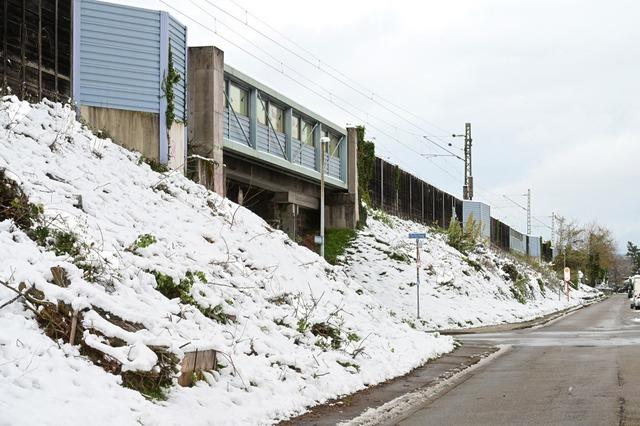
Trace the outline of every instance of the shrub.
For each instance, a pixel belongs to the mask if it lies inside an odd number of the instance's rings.
[[[506,273],[511,281],[516,282],[519,276],[519,274],[514,264],[510,263],[507,263],[502,266],[502,270]]]
[[[528,286],[528,279],[520,275],[515,281],[510,289],[513,295],[520,304],[525,304],[527,299],[529,295]]]
[[[150,234],[143,234],[138,236],[138,237],[134,243],[134,249],[137,248],[145,248],[157,242],[157,241],[154,235]]]
[[[219,304],[212,307],[205,307],[197,303],[190,292],[197,279],[206,284],[206,275],[201,271],[187,271],[184,277],[176,284],[173,278],[159,271],[146,271],[155,276],[157,286],[156,289],[162,294],[169,299],[173,299],[178,298],[182,303],[191,305],[195,307],[205,316],[222,324],[227,324],[234,321],[234,316],[224,313],[223,306]]]
[[[351,229],[330,229],[325,232],[325,259],[330,263],[334,265],[338,263],[338,258],[344,254],[345,250],[356,237],[358,231]]]
[[[381,222],[390,228],[394,228],[391,218],[388,214],[381,210],[374,210],[372,215],[373,219]]]
[[[336,327],[334,327],[327,323],[315,323],[311,328],[311,333],[315,336],[323,337],[331,341],[331,347],[334,349],[339,349],[342,345],[343,340],[340,335],[340,330]]]
[[[463,229],[459,221],[455,218],[452,219],[447,230],[447,241],[450,246],[463,253],[467,253],[473,250],[480,240],[481,228],[481,223],[476,221],[475,220],[472,215],[470,215]]]

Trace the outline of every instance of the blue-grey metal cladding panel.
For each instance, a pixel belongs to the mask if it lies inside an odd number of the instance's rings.
[[[511,228],[510,229],[510,249],[524,254],[526,253],[526,240],[525,235]]]
[[[302,142],[296,139],[292,138],[291,140],[292,150],[291,148],[292,156],[291,161],[296,164],[302,165]]]
[[[530,237],[529,240],[529,254],[531,257],[540,258],[541,256],[541,241],[540,237]]]
[[[269,129],[264,125],[258,123],[256,127],[257,131],[256,136],[257,149],[264,152],[269,152]]]
[[[328,163],[328,175],[336,178],[341,179],[340,166],[340,158],[334,157],[330,157]]]
[[[235,115],[227,108],[225,108],[224,123],[223,131],[224,133],[224,137],[228,139],[239,143],[243,145],[250,145],[250,118],[239,114]]]
[[[176,118],[181,121],[184,121],[186,117],[186,56],[185,58],[187,36],[186,31],[186,27],[170,15],[169,18],[169,45],[171,50],[174,67],[181,77],[179,82],[174,85],[174,97]]]
[[[257,149],[281,158],[285,158],[284,152],[283,152],[285,144],[285,134],[273,131],[268,127],[259,123],[257,125],[257,136],[256,134]]]
[[[286,137],[284,133],[276,132],[270,129],[269,132],[269,153],[276,156],[281,158],[285,158],[285,143]]]
[[[83,105],[158,113],[160,109],[159,101],[161,93],[160,58],[160,12],[90,0],[80,0],[80,11],[79,94],[75,95],[79,103]]]
[[[481,235],[487,238],[490,238],[490,208],[488,205],[481,202],[465,200],[463,202],[463,213],[462,221],[465,226],[470,216],[473,215],[474,221],[481,224]]]
[[[316,152],[315,147],[307,144],[303,144],[302,149],[302,165],[308,168],[312,169],[316,169]]]

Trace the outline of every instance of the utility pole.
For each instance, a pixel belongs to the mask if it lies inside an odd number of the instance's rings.
[[[464,152],[465,172],[463,190],[463,199],[468,200],[473,200],[473,186],[472,163],[472,148],[471,127],[471,123],[465,123],[465,139]]]
[[[555,246],[555,212],[552,212],[551,219],[551,236],[550,240],[551,244],[551,248],[554,248]]]
[[[531,215],[531,191],[529,188],[527,191],[527,235],[531,235],[532,234]]]

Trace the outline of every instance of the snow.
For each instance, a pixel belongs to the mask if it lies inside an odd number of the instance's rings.
[[[6,96],[0,104],[0,167],[22,187],[32,203],[43,204],[46,221],[58,229],[71,231],[79,236],[88,261],[102,268],[98,282],[87,282],[71,257],[58,255],[39,246],[9,220],[0,222],[0,279],[15,287],[22,282],[43,292],[48,301],[62,301],[83,312],[84,343],[111,355],[123,365],[123,370],[152,371],[158,358],[150,347],[163,346],[179,357],[192,350],[215,349],[223,366],[189,389],[174,384],[165,401],[149,401],[137,392],[122,386],[120,377],[104,371],[78,352],[78,347],[48,338],[21,301],[0,309],[0,424],[140,424],[151,425],[194,424],[269,424],[300,413],[307,407],[403,374],[454,347],[453,339],[426,330],[524,319],[564,307],[548,290],[523,306],[511,298],[505,278],[492,268],[479,275],[433,231],[423,249],[423,323],[414,321],[413,265],[387,259],[381,249],[383,245],[413,255],[405,233],[419,225],[394,219],[393,229],[375,220],[360,235],[344,267],[334,267],[268,225],[259,217],[194,183],[178,173],[157,174],[141,161],[139,154],[125,150],[108,139],[100,139],[78,122],[71,107],[45,102],[31,105]],[[175,282],[197,272],[190,295],[202,308],[217,308],[234,321],[224,324],[204,316],[195,306],[168,299],[157,291],[153,271],[171,276]],[[341,329],[341,349],[331,349],[330,342],[309,332],[310,324],[325,323]],[[50,268],[61,265],[68,273],[69,287],[55,286]],[[126,330],[105,318],[101,311],[143,326],[138,330]],[[134,242],[143,234],[153,235],[157,241],[144,248],[136,247]],[[489,264],[500,261],[497,254],[489,251],[476,257]],[[16,295],[0,285],[0,305]],[[125,343],[118,347],[109,346],[108,338],[116,338]],[[579,303],[580,292],[574,292],[571,304]]]
[[[583,297],[591,297],[599,293],[585,286],[572,292],[569,302],[564,295],[558,298],[559,281],[547,276],[503,253],[488,249],[479,249],[466,256],[448,245],[444,233],[429,231],[421,246],[420,299],[422,321],[416,322],[416,242],[407,238],[409,232],[424,231],[424,227],[414,222],[384,215],[374,209],[367,220],[368,228],[359,234],[355,242],[343,258],[347,275],[357,282],[393,314],[424,329],[455,329],[529,320],[556,311],[580,304]],[[512,264],[526,280],[529,296],[526,304],[519,303],[511,293],[512,283],[502,268],[505,264]],[[538,285],[539,278],[544,283],[544,292]]]

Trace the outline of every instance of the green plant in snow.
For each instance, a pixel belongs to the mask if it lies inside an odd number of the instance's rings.
[[[337,360],[336,363],[337,363],[343,367],[346,368],[352,367],[351,368],[355,369],[356,373],[360,371],[360,367],[359,365],[349,361],[345,361]]]
[[[311,328],[311,332],[314,336],[318,336],[323,337],[330,340],[332,349],[338,349],[342,346],[343,340],[341,337],[340,329],[329,324],[324,322],[322,323],[315,323]]]
[[[506,273],[511,281],[515,282],[518,278],[520,274],[519,273],[516,268],[514,264],[510,263],[507,263],[502,266],[502,270]]]
[[[396,251],[393,251],[389,252],[385,252],[391,260],[392,260],[403,263],[411,263],[411,257],[405,253],[400,252]]]
[[[520,304],[525,304],[528,297],[529,297],[528,280],[526,277],[520,275],[512,285],[510,289],[513,295]]]
[[[145,248],[157,242],[157,241],[154,235],[150,234],[142,234],[137,237],[137,238],[133,245],[132,249],[134,250],[137,248]]]
[[[470,215],[463,229],[459,221],[455,218],[452,219],[447,230],[447,242],[452,247],[463,253],[467,253],[473,250],[480,241],[481,223],[474,220],[473,216]]]
[[[304,334],[308,330],[309,326],[309,324],[305,318],[301,318],[297,321],[297,325],[296,329],[299,333]]]
[[[338,258],[343,255],[346,249],[357,236],[357,231],[352,229],[330,229],[325,232],[325,259],[330,263],[334,265],[338,263]]]
[[[347,340],[353,342],[359,341],[360,340],[360,336],[357,333],[353,332],[349,332],[347,335]]]
[[[373,219],[381,222],[390,228],[394,228],[393,222],[390,216],[385,212],[381,210],[374,210],[372,215]]]
[[[184,278],[182,278],[177,284],[172,277],[159,271],[147,271],[156,277],[156,289],[167,298],[172,299],[178,298],[182,303],[191,305],[197,308],[203,315],[220,323],[225,324],[233,322],[233,317],[225,313],[222,305],[220,304],[210,307],[203,306],[196,302],[192,295],[192,288],[197,279],[203,283],[207,282],[205,274],[201,271],[187,271]]]

